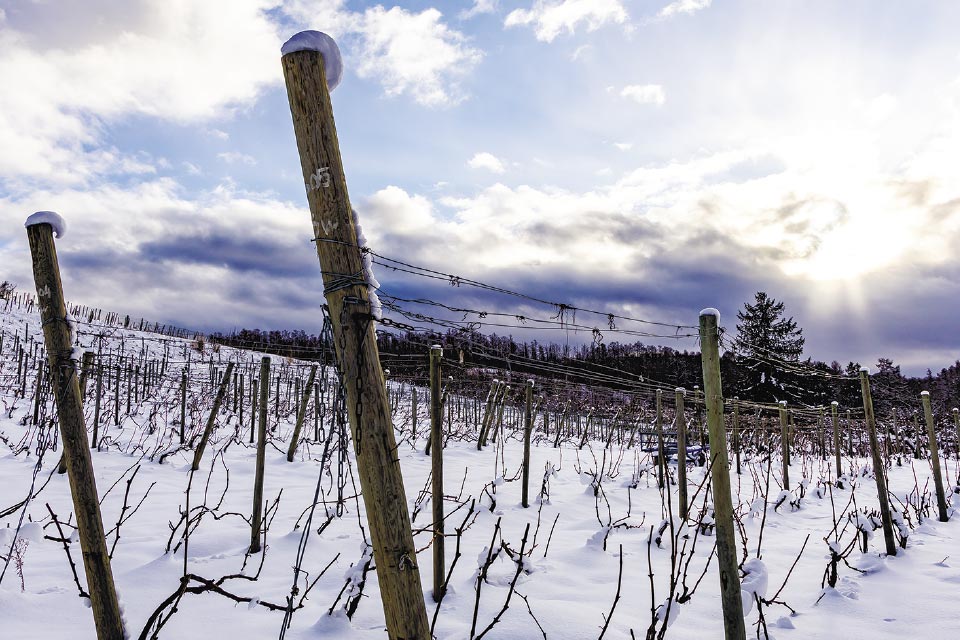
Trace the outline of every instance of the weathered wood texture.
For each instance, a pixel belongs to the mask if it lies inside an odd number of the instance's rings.
[[[72,348],[52,226],[45,223],[27,227],[27,232],[46,348],[74,508],[77,520],[84,567],[98,640],[122,640],[125,636],[105,538],[91,454],[88,444],[76,364],[71,358]]]
[[[348,414],[374,553],[388,636],[394,638],[429,640],[430,634],[416,553],[383,372],[380,365],[368,290],[363,278],[363,264],[352,214],[322,57],[317,51],[296,51],[283,56],[282,64],[307,194],[331,322],[338,365],[343,373]]]

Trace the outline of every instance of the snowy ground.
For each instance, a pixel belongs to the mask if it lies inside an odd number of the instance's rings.
[[[176,428],[182,347],[169,339],[113,329],[104,351],[121,350],[149,358],[170,357],[163,383],[115,427],[110,421],[107,444],[93,455],[112,564],[130,637],[138,637],[148,617],[177,589],[184,571],[211,580],[237,574],[222,585],[243,602],[212,592],[185,595],[159,635],[168,638],[280,636],[284,615],[259,603],[286,604],[307,515],[320,480],[320,500],[307,535],[297,604],[307,584],[317,580],[293,618],[287,638],[383,638],[383,618],[375,575],[370,572],[361,592],[365,521],[349,450],[342,456],[337,431],[323,422],[320,441],[306,441],[293,464],[285,460],[293,414],[285,410],[267,449],[265,498],[271,506],[266,553],[247,556],[255,450],[248,442],[249,406],[242,426],[229,405],[220,413],[217,431],[191,484],[192,451],[177,447]],[[447,512],[447,567],[454,560],[457,527],[464,527],[457,561],[435,627],[436,638],[469,638],[473,620],[478,569],[485,561],[499,521],[495,558],[482,583],[475,628],[478,636],[501,610],[519,565],[513,560],[523,546],[525,556],[506,612],[485,638],[598,638],[613,605],[622,562],[622,585],[605,638],[645,637],[655,608],[669,599],[673,555],[676,596],[694,590],[689,601],[672,605],[667,638],[723,638],[719,591],[709,514],[704,515],[704,468],[690,467],[691,520],[664,530],[659,544],[652,543],[667,515],[647,454],[597,442],[578,452],[575,441],[556,448],[541,436],[532,452],[531,507],[522,509],[519,471],[522,449],[519,434],[511,432],[481,452],[469,437],[451,439],[443,454]],[[871,532],[867,554],[857,550],[857,521],[870,530],[869,518],[849,515],[877,509],[876,485],[864,460],[843,460],[852,483],[830,488],[831,464],[797,454],[790,471],[794,481],[809,480],[800,499],[800,484],[778,509],[780,459],[769,461],[758,456],[731,476],[742,527],[738,540],[753,559],[747,581],[765,597],[783,602],[763,606],[770,638],[912,638],[928,634],[960,638],[960,618],[954,611],[960,580],[958,515],[942,524],[930,508],[929,463],[922,460],[891,466],[890,488],[903,504],[906,547],[895,557],[884,557],[882,531]],[[20,521],[22,579],[14,555],[0,584],[0,628],[6,638],[95,638],[91,612],[78,590],[48,504],[71,539],[72,508],[67,476],[55,474],[59,451],[38,454],[38,442],[51,433],[47,425],[32,425],[32,378],[25,399],[15,399],[13,334],[40,331],[36,317],[16,309],[2,314],[4,341],[0,362],[0,395],[6,409],[0,421],[0,514],[35,492],[28,504],[0,518],[0,554],[7,556]],[[425,427],[414,444],[409,437],[409,400],[397,403],[397,426],[402,432],[401,462],[416,535],[419,564],[430,616],[434,615],[428,486],[430,459],[423,454]],[[206,362],[189,372],[195,428],[202,426],[212,396]],[[836,589],[821,587],[831,555],[825,537],[848,556],[839,562]],[[257,363],[260,355],[223,349],[217,359]],[[192,528],[185,546],[180,516],[186,505],[188,483]],[[747,617],[750,637],[758,633],[756,602]],[[78,543],[68,544],[84,584]],[[89,327],[82,346],[88,347],[102,329]],[[948,479],[957,478],[956,461],[946,462]],[[799,555],[785,588],[774,597]],[[114,526],[128,505],[118,536]],[[472,426],[453,424],[467,435]],[[675,486],[669,504],[677,509]]]

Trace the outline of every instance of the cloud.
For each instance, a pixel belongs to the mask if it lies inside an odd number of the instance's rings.
[[[659,106],[664,104],[666,99],[665,93],[661,85],[655,84],[649,84],[645,85],[630,85],[626,86],[621,90],[620,95],[631,99],[641,104],[653,104]]]
[[[618,143],[613,143],[615,147],[621,151],[628,151],[634,147],[633,143],[617,142]]]
[[[495,156],[487,152],[478,152],[467,163],[469,167],[476,169],[484,169],[492,172],[496,174],[503,174],[505,170],[503,163]]]
[[[341,49],[346,56],[348,71],[353,67],[359,77],[378,80],[388,96],[408,95],[419,104],[431,107],[450,106],[462,101],[466,96],[458,83],[482,60],[482,52],[469,44],[468,39],[463,33],[450,27],[442,20],[443,14],[433,7],[417,12],[395,6],[389,9],[377,5],[357,12],[345,9],[343,0],[327,0],[318,2],[296,0],[284,5],[284,12],[306,28],[323,24],[323,30],[338,39],[343,38]]]
[[[589,31],[593,31],[608,23],[624,24],[629,17],[620,0],[537,0],[530,9],[515,9],[505,17],[504,27],[525,26],[533,27],[537,40],[551,43],[556,37],[565,32],[572,35],[581,24]]]
[[[256,165],[257,163],[255,158],[247,154],[241,152],[231,151],[229,152],[222,152],[217,154],[218,158],[228,164],[242,164],[250,166]]]
[[[121,151],[104,144],[106,123],[134,113],[180,123],[198,122],[229,115],[237,106],[253,102],[268,86],[279,83],[276,64],[279,41],[275,26],[264,13],[273,3],[267,0],[212,0],[201,3],[165,3],[143,0],[118,4],[101,2],[79,4],[70,2],[18,3],[0,24],[0,100],[0,173],[9,184],[42,176],[45,181],[80,185],[94,176],[142,173]]]
[[[669,18],[681,14],[691,15],[699,11],[710,7],[712,0],[677,0],[665,6],[658,12],[658,17],[663,18]]]
[[[499,1],[497,0],[474,0],[473,6],[468,9],[462,10],[458,17],[463,20],[466,20],[482,14],[494,13],[498,9]]]

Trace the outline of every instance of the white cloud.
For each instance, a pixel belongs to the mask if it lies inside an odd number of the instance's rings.
[[[419,12],[409,11],[398,6],[387,9],[379,4],[361,11],[351,11],[345,8],[343,0],[323,0],[319,1],[295,0],[284,6],[284,11],[308,29],[323,24],[323,30],[338,39],[346,59],[348,73],[352,67],[360,77],[374,79],[381,83],[388,96],[408,95],[420,104],[431,107],[452,105],[462,101],[465,96],[458,82],[482,60],[482,52],[469,44],[463,33],[450,27],[442,20],[443,14],[433,7]]]
[[[654,104],[659,106],[664,104],[666,99],[665,93],[661,85],[653,84],[645,85],[630,85],[626,86],[621,90],[620,95],[631,99],[641,104]]]
[[[616,148],[622,151],[626,151],[630,150],[634,146],[633,143],[621,143],[617,142],[619,143],[613,143]]]
[[[175,122],[203,121],[229,114],[236,106],[252,102],[268,85],[280,83],[276,63],[280,38],[264,11],[274,4],[269,0],[211,0],[200,3],[146,0],[124,3],[122,10],[53,0],[36,6],[23,3],[21,11],[0,23],[0,136],[0,174],[9,180],[41,176],[51,182],[82,183],[95,175],[128,172],[131,166],[116,149],[104,148],[104,123],[132,114],[152,116]]]
[[[658,13],[658,17],[665,18],[669,18],[679,14],[684,14],[691,15],[701,10],[708,8],[711,4],[713,0],[675,0],[661,9]]]
[[[459,15],[459,19],[466,20],[482,14],[494,13],[498,8],[499,0],[474,0],[473,6],[468,9],[463,10]]]
[[[469,167],[476,169],[484,169],[492,172],[496,174],[503,174],[505,171],[505,167],[500,159],[488,152],[478,152],[467,163]]]
[[[253,166],[257,164],[256,159],[250,155],[239,152],[232,151],[230,152],[222,152],[217,154],[217,157],[228,164],[244,164],[249,166]]]
[[[575,61],[583,57],[593,46],[586,44],[577,47],[573,52],[570,57],[571,60]]]
[[[538,40],[550,42],[563,32],[573,34],[579,25],[584,24],[588,31],[593,31],[610,22],[620,24],[627,22],[628,16],[620,0],[537,0],[530,9],[516,9],[508,14],[504,22],[505,27],[522,26],[532,26]]]

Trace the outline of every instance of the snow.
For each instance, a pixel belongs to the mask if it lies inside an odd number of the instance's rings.
[[[249,579],[228,579],[223,588],[251,600],[238,603],[213,593],[185,595],[159,638],[193,638],[202,633],[239,638],[276,637],[284,612],[269,611],[262,603],[286,603],[304,523],[300,516],[311,505],[318,478],[322,480],[320,500],[308,537],[303,567],[314,586],[286,633],[287,640],[373,640],[385,637],[377,570],[362,575],[370,556],[366,509],[353,495],[359,488],[352,445],[321,462],[324,442],[310,435],[291,464],[285,458],[295,415],[285,403],[271,426],[264,494],[268,502],[281,498],[271,515],[265,554],[244,558],[250,535],[248,521],[256,455],[248,443],[249,405],[243,424],[226,401],[190,491],[191,510],[205,504],[214,511],[192,528],[188,549],[164,550],[185,503],[192,451],[179,449],[176,437],[180,374],[190,360],[188,435],[202,428],[210,408],[209,349],[201,356],[186,342],[121,328],[78,324],[77,348],[89,349],[102,332],[104,357],[159,360],[169,351],[169,367],[156,393],[136,403],[117,427],[111,417],[100,425],[107,444],[91,451],[108,543],[112,546],[130,480],[128,507],[143,505],[123,522],[111,563],[131,637],[137,637],[151,612],[179,586],[183,570],[211,579],[241,573]],[[722,639],[719,579],[712,537],[698,536],[697,521],[686,522],[664,508],[647,455],[637,450],[616,454],[616,470],[597,470],[605,458],[604,441],[572,442],[554,448],[539,419],[534,423],[530,509],[520,507],[521,483],[517,478],[523,448],[519,430],[507,429],[483,452],[455,407],[463,400],[485,405],[489,377],[468,397],[451,385],[452,428],[456,434],[443,451],[447,513],[464,500],[468,505],[447,519],[447,570],[457,543],[454,533],[475,497],[477,510],[459,542],[461,553],[436,622],[437,639],[469,638],[477,577],[499,518],[501,535],[491,544],[495,558],[481,592],[477,626],[482,629],[500,610],[517,567],[503,545],[517,553],[527,524],[531,530],[516,593],[508,610],[487,639],[542,638],[526,604],[550,638],[595,638],[611,608],[623,546],[623,583],[620,602],[605,638],[625,640],[657,619],[672,640]],[[730,473],[735,509],[744,514],[737,533],[737,561],[745,559],[741,587],[751,638],[759,617],[752,594],[770,598],[779,588],[809,533],[810,541],[778,598],[798,611],[796,618],[780,605],[763,605],[767,623],[779,638],[911,638],[918,634],[960,638],[955,599],[960,563],[953,562],[960,539],[960,517],[944,523],[893,511],[897,531],[910,537],[896,558],[884,558],[882,536],[874,536],[865,555],[856,547],[846,559],[865,574],[839,564],[836,588],[820,587],[831,549],[840,554],[860,532],[875,533],[876,483],[832,488],[830,497],[808,493],[803,510],[768,509],[763,487],[769,464],[778,476],[780,459],[744,456],[744,474]],[[0,518],[0,555],[7,555],[20,522],[19,537],[29,542],[23,554],[23,591],[13,563],[0,586],[0,625],[6,638],[95,640],[89,600],[79,598],[61,541],[46,507],[58,515],[83,582],[83,573],[68,480],[54,471],[60,451],[44,454],[37,480],[46,487],[26,506]],[[0,384],[0,398],[9,409],[0,415],[0,511],[27,496],[36,464],[39,426],[31,424],[32,402]],[[392,380],[389,387],[409,512],[432,473],[422,426],[415,438],[410,433],[411,385]],[[930,481],[929,462],[909,459],[889,470],[888,484],[896,506]],[[436,607],[429,595],[433,577],[429,503],[414,519],[417,564],[430,617]],[[690,564],[688,587],[707,571],[693,598],[681,604],[670,590],[671,529]],[[40,336],[38,314],[0,308],[0,331]],[[222,347],[211,362],[221,370],[231,360],[245,373],[256,370],[261,354]],[[832,481],[831,470],[798,450],[794,465],[808,470],[810,486]],[[692,513],[710,512],[711,502],[696,488],[707,476],[693,468],[689,476]],[[312,362],[274,358],[275,371],[302,378]],[[17,374],[11,339],[2,343],[0,373],[6,378]],[[843,457],[850,478],[858,478],[867,461]],[[603,489],[601,496],[583,490],[592,470]],[[542,470],[549,476],[549,500],[537,500]],[[354,618],[346,617],[345,599],[360,597]],[[92,385],[87,384],[86,417],[93,419]],[[339,472],[343,471],[345,501],[337,503]],[[483,488],[494,491],[495,511],[488,509]],[[957,476],[957,462],[945,459],[951,479]],[[781,487],[772,481],[769,499],[779,496]],[[320,425],[325,435],[335,433],[328,420]],[[420,417],[428,410],[420,387]],[[162,465],[152,453],[171,452]],[[305,575],[300,575],[298,601],[305,588]],[[106,407],[112,407],[112,391],[104,395]],[[332,384],[332,370],[320,372]],[[844,508],[855,495],[856,507]],[[756,548],[763,526],[762,549]]]
[[[714,316],[717,320],[718,324],[720,319],[720,313],[717,309],[713,308],[706,308],[700,311],[700,317],[709,316]]]
[[[282,45],[281,54],[286,55],[293,52],[309,50],[319,52],[324,60],[325,74],[329,90],[332,92],[341,82],[343,70],[342,56],[338,46],[332,37],[322,32],[313,30],[306,30],[295,34]]]
[[[366,249],[366,238],[363,232],[356,209],[352,209],[352,213],[357,239],[357,243],[362,252],[362,259],[364,279],[368,285],[369,289],[368,294],[370,305],[370,312],[372,317],[378,321],[383,319],[381,302],[377,294],[380,285],[373,273],[373,266],[372,257]]]
[[[56,237],[60,238],[64,237],[66,230],[66,223],[63,217],[57,213],[52,211],[39,211],[30,215],[26,220],[24,226],[28,227],[40,224],[50,224]]]
[[[930,395],[929,391],[923,390],[920,395],[923,396],[928,396]]]

